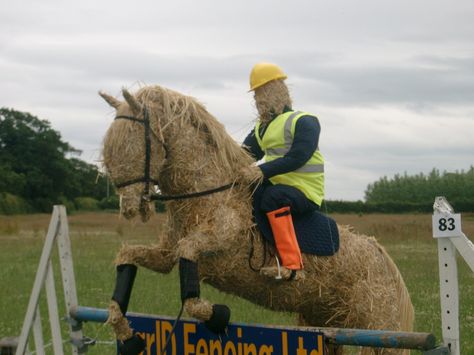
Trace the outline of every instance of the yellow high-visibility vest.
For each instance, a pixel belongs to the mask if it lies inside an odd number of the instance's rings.
[[[309,114],[305,112],[295,111],[288,111],[278,116],[270,122],[263,137],[260,137],[259,131],[261,123],[258,121],[255,128],[255,136],[260,147],[265,154],[264,161],[268,162],[284,156],[290,150],[293,140],[296,124],[299,118]],[[311,157],[305,164],[305,165],[294,171],[272,177],[269,180],[274,184],[282,184],[292,186],[303,192],[308,199],[320,206],[324,198],[324,159],[318,147]]]

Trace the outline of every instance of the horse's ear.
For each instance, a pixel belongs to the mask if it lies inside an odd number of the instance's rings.
[[[137,100],[128,90],[124,88],[122,91],[123,96],[130,107],[132,111],[135,115],[137,115],[142,111],[142,107],[140,103]]]
[[[117,99],[112,96],[105,93],[106,92],[99,91],[99,95],[111,106],[116,109],[121,105],[121,102]]]

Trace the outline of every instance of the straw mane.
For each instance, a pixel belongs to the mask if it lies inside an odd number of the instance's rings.
[[[212,169],[213,175],[220,179],[224,176],[229,177],[229,171],[233,176],[243,167],[254,163],[253,159],[227,134],[223,125],[212,115],[206,109],[197,99],[160,86],[148,86],[139,90],[136,94],[137,99],[150,108],[152,127],[158,125],[166,138],[168,128],[174,131],[173,137],[186,137],[186,139],[177,139],[183,147],[178,147],[174,144],[175,153],[179,156],[179,150],[186,151],[202,163],[202,157],[196,155],[197,151],[206,152],[204,165],[199,167],[194,164],[194,168],[205,168]],[[189,165],[190,158],[186,156],[186,167],[174,159],[173,163],[187,170],[193,170]],[[200,140],[206,145],[200,148],[196,146]],[[165,142],[171,145],[172,142]]]

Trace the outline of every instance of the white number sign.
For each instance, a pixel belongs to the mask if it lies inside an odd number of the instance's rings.
[[[433,238],[454,237],[460,236],[463,234],[461,228],[461,215],[459,214],[438,213],[434,213],[432,218]]]

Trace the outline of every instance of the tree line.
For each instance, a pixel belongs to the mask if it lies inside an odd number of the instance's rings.
[[[405,173],[404,175],[395,175],[391,180],[384,177],[369,185],[365,193],[365,198],[367,203],[379,203],[389,201],[393,203],[422,204],[432,204],[436,196],[445,196],[453,206],[455,210],[460,212],[467,211],[474,211],[474,166],[472,166],[466,171],[462,170],[453,172],[442,171],[435,168],[427,175],[422,173],[410,176]]]
[[[107,184],[106,178],[100,175],[98,167],[79,159],[81,152],[62,140],[60,133],[52,128],[50,123],[46,120],[42,120],[30,114],[6,108],[0,108],[0,214],[7,214],[38,212],[50,212],[54,204],[65,204],[69,210],[82,209],[95,209],[111,207],[116,208],[118,203],[116,198],[106,198],[115,194]]]
[[[437,169],[433,169],[429,174],[425,175],[422,173],[412,176],[406,174],[402,175],[396,175],[391,179],[384,177],[369,185],[365,193],[365,198],[367,202],[372,202],[377,203],[386,201],[419,203],[428,202],[433,202],[434,196],[439,195],[445,196],[452,201],[474,201],[474,166],[471,166],[467,171],[445,172],[441,172]]]
[[[118,209],[118,201],[113,186],[108,183],[106,177],[101,174],[97,166],[86,162],[79,158],[81,152],[62,140],[60,133],[52,128],[50,122],[38,118],[28,113],[6,108],[0,108],[0,214],[10,214],[36,212],[50,212],[54,204],[64,204],[70,210]],[[474,169],[472,165],[468,171],[444,172],[434,169],[427,175],[421,173],[416,175],[398,174],[391,178],[383,177],[368,186],[365,192],[365,201],[325,201],[322,210],[326,212],[343,212],[370,213],[374,212],[391,213],[418,212],[431,212],[435,196],[446,196],[457,212],[474,211]],[[158,210],[163,210],[163,204],[157,206]]]
[[[332,212],[346,212],[369,213],[375,212],[390,213],[419,212],[432,212],[435,196],[445,196],[453,207],[456,212],[474,212],[474,165],[466,171],[442,172],[435,168],[427,175],[421,173],[414,175],[402,174],[396,174],[393,178],[383,177],[373,183],[369,184],[365,192],[365,201],[348,202],[344,201],[326,201],[326,210]]]

